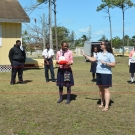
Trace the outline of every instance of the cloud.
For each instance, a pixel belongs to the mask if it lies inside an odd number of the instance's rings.
[[[99,30],[97,31],[92,33],[92,35],[97,36],[105,35],[105,31],[103,30]]]
[[[104,35],[108,38],[109,38],[110,30],[108,29],[102,29],[98,30],[94,32],[92,32],[91,37],[92,42],[93,41],[97,41],[98,40]]]
[[[68,19],[66,20],[62,20],[61,23],[64,24],[73,24],[75,22],[72,20]]]
[[[82,28],[78,30],[79,32],[88,33],[89,33],[89,31],[90,27],[85,27],[87,28]]]

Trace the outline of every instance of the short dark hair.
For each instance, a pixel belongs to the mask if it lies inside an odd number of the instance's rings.
[[[51,44],[47,43],[46,42],[46,46]]]
[[[16,44],[19,42],[20,42],[22,41],[18,40],[17,39]]]
[[[64,43],[68,44],[67,43],[66,41],[62,41],[61,45],[62,47]]]

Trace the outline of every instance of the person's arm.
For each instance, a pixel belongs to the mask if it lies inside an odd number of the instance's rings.
[[[58,64],[59,58],[59,52],[57,52],[56,57],[56,64]]]
[[[109,62],[111,63],[107,62],[101,60],[101,63],[109,67],[115,67],[116,63],[114,62]]]
[[[44,61],[47,62],[47,58],[46,60],[45,55],[43,55]]]
[[[129,58],[128,64],[128,68],[130,66],[131,58]]]
[[[69,65],[73,65],[73,56],[72,51],[69,55],[69,62],[65,65],[71,66]]]
[[[12,59],[14,51],[12,47],[9,52],[9,57],[10,63],[12,63]]]
[[[26,54],[24,49],[22,52],[22,53],[24,57],[24,64],[26,60]]]
[[[82,55],[92,62],[95,62],[97,59],[95,57],[91,57],[85,54]]]
[[[45,50],[43,50],[42,55],[42,56],[44,59],[44,61],[46,61],[45,54]]]
[[[53,58],[54,56],[54,50],[52,48],[51,57],[49,58]]]
[[[43,50],[42,55],[44,59],[44,61],[46,64],[50,64],[49,63],[46,58],[45,56],[46,54],[45,50]]]
[[[132,54],[132,50],[129,55],[128,68],[130,65]]]
[[[110,62],[106,62],[102,60],[101,59],[101,63],[109,67],[115,67],[116,64],[115,59],[113,54],[111,54],[110,57]]]

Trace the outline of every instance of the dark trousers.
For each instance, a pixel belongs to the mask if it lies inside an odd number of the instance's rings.
[[[24,63],[19,62],[17,61],[13,61],[11,65],[12,67],[11,78],[11,82],[15,83],[17,71],[18,73],[18,77],[19,81],[23,81],[23,77],[22,79],[23,73]]]
[[[49,64],[50,65],[46,65],[46,63],[44,69],[45,67],[45,75],[46,81],[49,81],[49,72],[48,74],[50,68],[51,78],[53,80],[55,80],[54,70],[53,66],[53,62],[52,59],[48,60]]]

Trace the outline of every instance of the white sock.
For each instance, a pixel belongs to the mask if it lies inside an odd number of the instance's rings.
[[[134,73],[131,73],[131,82],[134,82]]]

